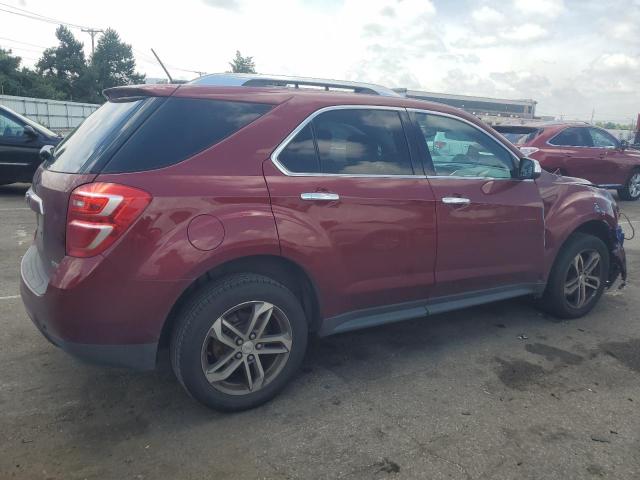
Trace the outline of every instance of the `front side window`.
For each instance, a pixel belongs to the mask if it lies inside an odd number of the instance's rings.
[[[590,128],[589,130],[591,135],[594,147],[603,148],[617,148],[618,142],[608,132],[595,128]]]
[[[430,154],[435,172],[437,176],[452,176],[502,178],[512,178],[515,168],[512,154],[508,150],[479,129],[465,122],[452,118],[434,114],[416,113],[415,118]]]
[[[278,155],[278,160],[288,171],[296,173],[314,173],[356,175],[413,175],[413,171],[407,142],[398,111],[370,109],[336,109],[319,114],[296,135]]]
[[[21,139],[24,134],[24,130],[23,126],[4,114],[0,112],[0,137],[6,140],[14,140]]]
[[[578,127],[571,127],[565,129],[552,138],[548,143],[555,146],[593,147],[591,137],[586,128]]]

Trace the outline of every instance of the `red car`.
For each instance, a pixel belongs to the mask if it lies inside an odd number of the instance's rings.
[[[37,215],[36,238],[21,262],[21,295],[32,321],[52,343],[79,357],[109,365],[153,369],[159,348],[169,347],[176,376],[193,397],[214,408],[233,410],[253,407],[273,397],[291,379],[302,362],[309,333],[323,336],[520,296],[534,296],[550,312],[564,318],[579,317],[592,309],[605,289],[626,269],[617,205],[607,190],[540,171],[539,165],[471,115],[447,106],[393,96],[329,91],[261,87],[188,85],[118,87],[105,91],[109,101],[62,142],[38,170],[26,200]],[[469,144],[465,154],[431,156],[432,138],[438,130]]]
[[[582,178],[602,187],[617,190],[620,197],[625,200],[638,200],[640,196],[640,151],[628,148],[628,143],[619,141],[605,130],[588,124],[580,123],[553,123],[512,126],[501,125],[493,127],[520,148],[524,154],[539,161],[545,170],[567,176]]]

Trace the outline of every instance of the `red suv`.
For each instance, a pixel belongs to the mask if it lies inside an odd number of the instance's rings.
[[[519,296],[534,296],[550,312],[566,319],[590,312],[607,286],[626,270],[617,205],[607,190],[540,171],[540,166],[471,115],[447,106],[392,96],[268,87],[185,85],[118,87],[105,91],[109,101],[60,144],[38,170],[26,199],[37,215],[36,239],[21,261],[21,292],[28,314],[46,338],[73,355],[106,364],[153,369],[159,348],[169,346],[175,375],[192,396],[211,407],[229,410],[251,408],[271,398],[290,380],[302,362],[309,333],[324,336]],[[467,146],[435,155],[432,141],[439,131]]]
[[[554,123],[511,126],[504,125],[493,127],[520,148],[524,154],[539,161],[545,170],[567,176],[583,178],[604,188],[615,189],[623,200],[638,200],[640,196],[640,152],[628,148],[628,143],[618,140],[605,130],[588,124],[580,123]]]

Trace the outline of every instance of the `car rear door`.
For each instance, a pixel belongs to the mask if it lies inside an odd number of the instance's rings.
[[[421,167],[417,168],[411,154],[403,126],[409,121],[405,109],[390,107],[340,106],[321,109],[303,122],[283,143],[264,164],[264,172],[269,190],[283,254],[305,268],[314,280],[322,298],[323,317],[332,317],[342,313],[383,305],[402,304],[426,299],[433,284],[436,246],[434,199]],[[417,306],[413,316],[426,312]]]
[[[487,132],[466,119],[443,113],[411,109],[411,117],[424,137],[421,142],[429,181],[435,197],[438,229],[434,297],[495,290],[498,296],[501,289],[523,293],[534,291],[543,281],[544,226],[542,201],[535,181],[517,179],[517,157],[505,146]],[[425,140],[435,132],[446,132],[448,136],[463,139],[468,145],[466,151],[460,154],[432,156],[431,147]]]

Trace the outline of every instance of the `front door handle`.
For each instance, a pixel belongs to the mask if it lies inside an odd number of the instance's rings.
[[[457,197],[443,197],[441,201],[445,204],[458,205],[467,205],[471,203],[470,199],[469,198]]]
[[[339,195],[335,193],[323,192],[310,192],[306,193],[301,193],[300,197],[302,200],[313,201],[336,201],[340,199]]]

